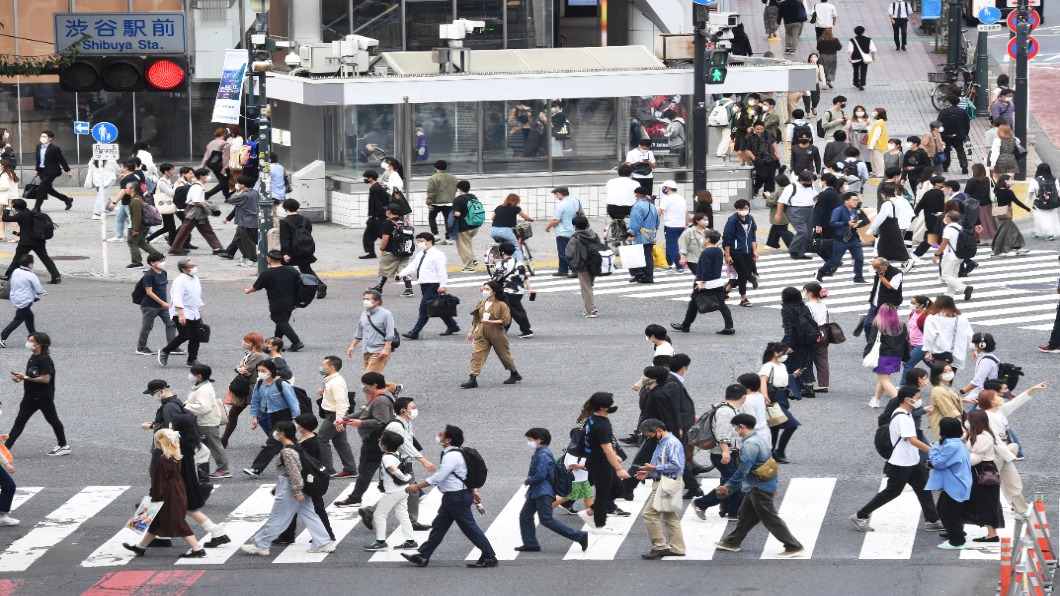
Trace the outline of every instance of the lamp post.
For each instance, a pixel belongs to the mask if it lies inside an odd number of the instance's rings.
[[[1027,129],[1028,117],[1028,56],[1031,27],[1029,21],[1030,9],[1028,0],[1019,0],[1017,11],[1017,57],[1016,62],[1014,107],[1016,116],[1015,123],[1015,137],[1022,143],[1023,147],[1028,147]],[[1021,181],[1026,179],[1027,169],[1027,158],[1017,161],[1018,169],[1015,179]]]
[[[260,188],[259,205],[258,272],[263,273],[267,267],[268,235],[272,228],[274,207],[271,193],[270,156],[271,135],[268,103],[266,91],[266,74],[271,68],[271,61],[268,55],[268,15],[270,7],[270,0],[250,0],[251,10],[256,14],[253,33],[247,33],[246,44],[248,55],[248,62],[252,67],[247,69],[249,97],[247,114],[249,119],[257,119],[258,140],[257,144]],[[259,84],[256,91],[254,86],[255,80]]]
[[[708,6],[698,1],[693,6],[694,32],[693,42],[694,46],[693,92],[692,113],[693,131],[692,148],[693,189],[694,195],[706,189],[707,177],[707,149],[708,139],[706,89],[706,26],[708,18]]]

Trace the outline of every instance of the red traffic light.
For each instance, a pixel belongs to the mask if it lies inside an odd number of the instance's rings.
[[[145,60],[144,69],[146,83],[145,87],[147,91],[171,92],[185,90],[187,86],[188,72],[188,65],[185,58],[167,56],[165,57],[149,57]]]
[[[139,57],[104,57],[102,67],[103,88],[108,91],[121,92],[135,92],[144,90],[143,59]]]

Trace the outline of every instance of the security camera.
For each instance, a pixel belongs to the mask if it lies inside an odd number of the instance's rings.
[[[730,28],[735,27],[740,24],[740,16],[738,13],[728,12],[711,12],[709,18],[709,24],[711,28]]]
[[[293,69],[301,66],[301,59],[297,52],[292,48],[290,52],[285,56],[284,61],[287,67]]]

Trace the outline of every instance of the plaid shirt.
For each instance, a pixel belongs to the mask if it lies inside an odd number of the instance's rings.
[[[767,132],[760,136],[754,133],[748,135],[744,140],[744,150],[752,153],[757,161],[767,162],[776,161],[776,153],[773,146],[777,142],[775,137]]]

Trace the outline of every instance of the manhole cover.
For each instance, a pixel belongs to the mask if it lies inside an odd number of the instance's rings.
[[[90,257],[84,256],[69,255],[71,256],[51,256],[51,259],[55,261],[67,261],[86,260]]]
[[[1032,284],[1012,284],[1006,285],[1006,288],[1028,291],[1053,291],[1057,288],[1054,284],[1044,283],[1034,283]]]

